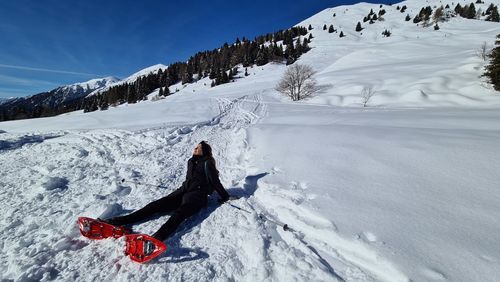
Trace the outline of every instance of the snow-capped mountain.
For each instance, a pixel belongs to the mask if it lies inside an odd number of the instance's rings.
[[[61,96],[62,102],[81,97],[85,96],[97,90],[105,88],[121,80],[115,77],[114,77],[106,77],[94,79],[84,82],[60,87],[55,89],[51,91],[56,95]]]
[[[12,98],[4,98],[0,97],[0,105],[6,102],[9,102],[7,101],[14,99]]]
[[[136,81],[139,78],[152,73],[157,73],[160,69],[165,70],[169,67],[168,66],[161,64],[157,64],[143,69],[123,79],[110,84],[104,87],[97,89],[89,94],[89,96],[94,95],[107,90],[112,87],[115,86],[121,85],[127,83],[132,83]]]
[[[79,111],[44,119],[0,122],[0,211],[3,215],[0,228],[3,255],[0,259],[0,273],[5,280],[24,281],[68,280],[153,281],[498,281],[500,250],[498,236],[500,207],[499,186],[500,96],[481,75],[487,62],[476,54],[483,41],[491,48],[500,29],[500,24],[479,19],[467,19],[455,16],[438,23],[438,31],[431,25],[406,20],[407,14],[412,18],[424,7],[456,6],[458,1],[410,0],[390,6],[364,3],[327,9],[301,22],[301,26],[312,27],[311,49],[296,61],[314,68],[319,91],[305,100],[293,102],[276,91],[275,87],[288,66],[277,63],[248,67],[248,76],[240,76],[233,82],[212,87],[208,77],[192,83],[172,85],[180,91],[157,101],[150,100],[87,113]],[[241,197],[229,204],[217,205],[217,196],[212,196],[206,209],[184,222],[174,235],[166,240],[169,250],[149,265],[138,265],[123,256],[123,239],[92,241],[81,236],[76,225],[77,216],[106,218],[126,214],[166,195],[182,185],[193,148],[203,139],[212,145],[221,181],[230,194]],[[132,226],[134,231],[152,234],[167,220],[167,215]],[[377,16],[384,9],[383,21],[362,22],[372,9]],[[363,108],[362,91],[371,88],[375,94]],[[484,12],[490,4],[500,5],[499,0],[473,4]],[[292,229],[286,230],[273,222],[285,223]],[[364,30],[354,31],[359,20]],[[392,34],[388,37],[381,35],[386,29]],[[328,33],[331,24],[338,32]],[[461,7],[471,3],[460,0]]]
[[[48,116],[77,109],[80,104],[82,99],[93,91],[106,87],[120,80],[115,77],[105,77],[103,78],[93,79],[88,81],[59,87],[49,91],[26,97],[21,97],[7,100],[0,104],[0,120],[6,120],[24,118],[30,118]]]

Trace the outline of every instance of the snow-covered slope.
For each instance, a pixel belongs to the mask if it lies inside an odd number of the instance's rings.
[[[496,35],[500,33],[499,23],[465,19],[460,17],[455,17],[439,24],[440,30],[434,30],[432,25],[424,27],[405,20],[407,13],[413,18],[424,7],[429,5],[433,8],[448,4],[453,8],[458,2],[446,1],[405,1],[392,6],[382,5],[385,12],[384,21],[377,21],[373,24],[363,23],[363,19],[372,9],[376,14],[381,9],[379,5],[362,3],[350,6],[343,6],[327,9],[298,24],[304,26],[312,25],[313,41],[311,45],[315,50],[305,55],[301,62],[313,65],[318,72],[316,79],[324,88],[323,93],[309,102],[345,106],[352,106],[361,104],[361,92],[364,87],[371,87],[375,93],[369,104],[373,106],[433,107],[462,105],[466,106],[494,106],[499,104],[499,96],[482,76],[486,63],[477,54],[484,41],[490,50],[494,45]],[[499,5],[500,1],[485,1],[485,4],[475,4],[477,9],[486,10],[490,3]],[[322,28],[331,24],[337,29],[337,33],[329,33]],[[361,22],[364,29],[360,32],[355,32],[356,22]],[[396,7],[405,5],[409,8],[402,14]],[[389,38],[382,35],[383,30],[389,30],[392,34]],[[347,37],[338,38],[341,30]],[[461,5],[470,4],[470,1],[460,1]]]
[[[480,77],[484,63],[474,52],[483,41],[491,44],[500,30],[500,24],[456,18],[441,24],[439,31],[404,22],[405,15],[386,5],[385,21],[366,26],[362,36],[353,29],[372,8],[377,13],[379,5],[364,3],[328,9],[300,23],[313,25],[312,50],[301,57],[298,62],[313,65],[321,91],[313,97],[294,104],[273,89],[287,67],[279,64],[248,68],[249,76],[211,89],[208,78],[193,84],[172,86],[180,91],[157,102],[148,101],[90,113],[75,112],[51,118],[0,123],[0,206],[1,275],[4,280],[208,281],[499,281],[500,255],[498,216],[500,212],[499,179],[500,97]],[[78,216],[104,217],[127,213],[175,190],[185,178],[186,162],[196,144],[205,139],[213,146],[222,182],[231,194],[242,197],[232,203],[248,211],[240,211],[228,205],[217,206],[214,196],[206,209],[183,224],[179,231],[167,241],[169,251],[149,265],[137,265],[122,255],[123,240],[89,241],[79,235],[75,222]],[[134,230],[152,234],[169,217],[165,216],[134,226]],[[364,86],[372,86],[376,93],[366,109],[362,107],[360,92]],[[424,5],[442,5],[437,1],[406,1],[411,16]],[[321,29],[325,22],[340,27],[348,37],[342,38]],[[294,233],[260,219],[259,213],[272,220],[289,224]],[[384,39],[380,33],[390,24],[393,35]],[[154,188],[133,181],[169,187]]]
[[[152,66],[151,66],[141,70],[131,75],[124,79],[115,82],[98,89],[89,94],[89,96],[92,95],[108,90],[109,88],[127,83],[132,83],[136,81],[139,78],[143,76],[147,75],[151,73],[157,73],[160,69],[165,70],[168,68],[166,65],[161,64],[157,64]]]

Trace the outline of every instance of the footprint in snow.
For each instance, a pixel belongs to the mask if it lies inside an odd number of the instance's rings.
[[[423,275],[429,279],[429,281],[440,281],[447,280],[447,277],[440,271],[436,269],[432,268],[423,268],[422,271]]]
[[[356,236],[357,239],[360,240],[371,243],[373,243],[377,242],[377,238],[375,234],[374,234],[370,232],[366,231],[361,233]]]

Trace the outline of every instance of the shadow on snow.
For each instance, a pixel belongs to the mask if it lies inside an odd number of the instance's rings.
[[[46,140],[60,137],[63,135],[53,135],[49,136],[39,135],[32,135],[28,136],[23,136],[16,140],[0,140],[0,151],[10,150],[14,150],[20,148],[25,145],[28,144],[36,144],[44,142]]]
[[[201,212],[182,223],[177,232],[167,240],[168,250],[154,261],[153,264],[168,263],[174,263],[198,260],[208,258],[209,254],[204,251],[200,248],[191,249],[182,247],[180,243],[182,236],[190,232],[193,228],[197,226],[212,214],[219,206],[217,199],[216,201],[217,196],[210,196],[207,207],[201,211]],[[260,174],[246,177],[245,182],[242,188],[238,187],[228,188],[227,190],[230,195],[242,198],[248,198],[254,194],[257,189],[257,183],[259,179],[267,175],[269,173],[262,173]]]

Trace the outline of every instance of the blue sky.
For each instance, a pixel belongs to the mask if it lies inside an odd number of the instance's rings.
[[[326,8],[359,2],[355,1],[300,0],[290,1],[257,0],[249,1],[166,1],[154,0],[116,1],[96,0],[74,1],[52,0],[6,0],[0,2],[0,97],[12,97],[29,95],[53,89],[61,85],[85,81],[102,76],[114,76],[123,78],[143,68],[160,63],[167,65],[177,61],[184,61],[197,52],[218,47],[225,42],[231,43],[238,37],[246,37],[251,39],[255,36],[287,28]],[[375,3],[390,3],[387,1],[363,1]]]

